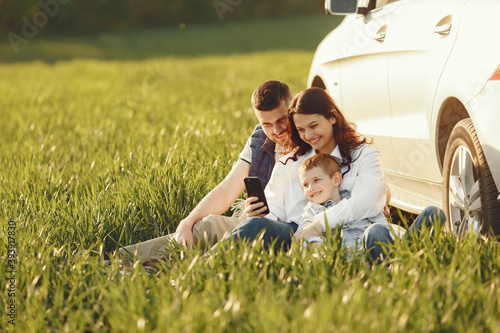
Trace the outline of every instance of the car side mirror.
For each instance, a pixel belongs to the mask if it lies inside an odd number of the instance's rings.
[[[327,14],[332,15],[341,15],[354,14],[358,12],[358,0],[325,0],[325,10]]]

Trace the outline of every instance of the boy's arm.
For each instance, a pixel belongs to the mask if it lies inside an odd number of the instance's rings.
[[[207,216],[211,214],[223,214],[240,195],[245,190],[244,179],[249,175],[250,165],[248,162],[239,159],[234,165],[230,172],[223,181],[219,184],[203,198],[188,216],[179,223],[175,237],[176,241],[187,246],[191,245],[193,241],[193,234],[192,229],[195,223]]]
[[[306,225],[300,230],[299,230],[294,234],[294,238],[300,240],[304,241],[309,239],[312,237],[314,237],[322,235],[323,226],[322,225],[321,221],[316,218],[318,217],[313,217],[312,221]]]
[[[309,202],[305,208],[300,222],[299,221],[299,226],[296,232],[296,234],[313,222],[314,215],[315,215],[313,210],[311,206],[311,202]]]
[[[322,227],[321,222],[314,216],[317,214],[312,207],[312,203],[310,201],[304,210],[304,211],[299,227],[293,237],[296,239],[305,241],[313,237],[322,235]]]

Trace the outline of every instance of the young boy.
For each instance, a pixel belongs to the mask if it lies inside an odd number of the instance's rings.
[[[338,191],[342,180],[340,169],[334,157],[328,154],[319,154],[311,157],[304,161],[299,170],[299,175],[305,194],[309,202],[305,208],[297,233],[298,232],[313,221],[313,217],[318,214],[335,205],[342,200],[348,199],[350,195],[347,190]],[[364,232],[368,227],[374,223],[380,223],[389,224],[383,213],[381,213],[376,216],[342,224],[341,235],[343,242],[346,247],[356,247],[360,252],[362,243],[361,240]],[[306,242],[313,243],[322,243],[322,236],[317,236],[306,239]]]

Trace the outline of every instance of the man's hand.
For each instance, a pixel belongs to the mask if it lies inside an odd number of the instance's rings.
[[[391,214],[390,213],[390,209],[387,204],[386,206],[385,204],[383,211],[383,215],[387,218],[389,218]]]
[[[255,217],[263,217],[267,215],[262,212],[266,211],[266,207],[263,202],[257,202],[259,198],[255,197],[251,197],[247,198],[245,206],[246,206],[245,213],[246,213],[248,218]]]
[[[322,227],[321,221],[316,218],[313,218],[313,222],[305,227],[299,232],[294,235],[294,238],[298,240],[299,241],[305,241],[311,237],[320,236],[322,235],[323,225]]]
[[[174,239],[180,244],[187,247],[191,247],[193,243],[193,237],[192,226],[189,222],[184,219],[179,224],[175,233]]]
[[[389,218],[390,216],[390,209],[388,205],[389,205],[391,198],[391,193],[390,189],[387,184],[384,183],[384,184],[386,188],[386,205],[384,206],[383,213],[386,218]]]

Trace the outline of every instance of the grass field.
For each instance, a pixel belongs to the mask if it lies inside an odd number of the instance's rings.
[[[306,332],[399,332],[414,331],[479,332],[500,332],[500,252],[497,243],[471,239],[458,243],[450,236],[439,233],[433,243],[425,237],[416,242],[396,244],[390,270],[384,266],[371,268],[363,255],[348,262],[335,239],[317,251],[295,251],[290,254],[261,252],[258,248],[232,247],[203,259],[197,250],[181,253],[163,264],[161,273],[149,276],[139,264],[130,275],[121,275],[117,262],[105,269],[101,261],[120,246],[159,236],[174,230],[177,224],[229,171],[256,122],[248,103],[253,89],[267,79],[279,79],[289,83],[294,93],[304,89],[314,47],[339,22],[333,18],[320,16],[170,29],[71,37],[34,38],[15,55],[7,41],[0,44],[0,137],[0,254],[1,307],[4,311],[0,323],[1,331],[35,332],[134,331],[179,332],[207,331]],[[8,257],[14,241],[16,254]]]

